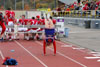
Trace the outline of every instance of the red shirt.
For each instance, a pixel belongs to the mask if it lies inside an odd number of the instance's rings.
[[[99,7],[100,1],[95,3],[97,4],[95,5],[98,5]]]
[[[2,28],[1,35],[5,32],[6,28],[6,27],[4,23],[0,21],[0,25]]]
[[[42,25],[42,19],[37,20],[36,18],[34,24],[35,25]]]
[[[5,14],[6,14],[8,21],[14,21],[15,19],[15,12],[7,10],[6,10]]]
[[[0,20],[0,25],[2,25],[2,22]]]
[[[29,20],[30,25],[35,25],[36,24],[36,20],[30,19]]]
[[[19,19],[20,24],[23,25],[27,25],[28,23],[28,19]]]
[[[45,19],[42,19],[41,21],[42,25],[45,25]]]
[[[39,26],[40,25],[45,25],[45,19],[38,19],[40,20],[36,20]],[[40,29],[36,31],[38,32],[44,30],[42,29],[44,28],[40,28]]]
[[[70,11],[70,8],[67,8],[66,11]]]
[[[83,8],[83,10],[88,10],[88,6],[86,4]]]

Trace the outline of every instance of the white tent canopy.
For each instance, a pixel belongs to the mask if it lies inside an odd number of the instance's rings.
[[[58,0],[66,4],[71,4],[75,2],[77,2],[77,0]]]

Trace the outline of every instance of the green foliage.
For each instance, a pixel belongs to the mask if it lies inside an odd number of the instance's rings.
[[[22,8],[22,1],[21,3],[20,1],[16,3],[16,6],[17,10],[21,10]]]
[[[42,8],[46,8],[51,7],[49,8],[54,8],[54,1],[56,0],[35,0],[35,2],[34,4],[34,0],[24,0],[26,5],[27,4],[29,5],[27,5],[29,9],[30,7],[30,10],[34,8],[35,7],[37,9]],[[13,9],[14,11],[15,7],[15,0],[0,0],[0,7],[3,6],[5,7],[5,9],[9,8],[9,7]],[[16,0],[16,8],[17,10],[21,10],[22,8],[22,0]],[[34,5],[35,5],[35,6],[34,7]]]

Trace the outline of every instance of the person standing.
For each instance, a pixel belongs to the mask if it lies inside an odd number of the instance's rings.
[[[1,40],[5,32],[6,28],[5,24],[4,23],[4,18],[2,12],[0,12],[0,25],[2,29],[3,30],[0,30],[1,31],[0,38]]]

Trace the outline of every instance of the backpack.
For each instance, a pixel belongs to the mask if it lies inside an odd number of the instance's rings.
[[[6,59],[3,63],[3,65],[18,65],[18,63],[15,59],[9,58],[11,59]]]

